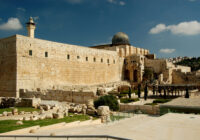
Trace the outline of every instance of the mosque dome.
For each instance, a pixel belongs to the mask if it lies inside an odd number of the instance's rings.
[[[119,32],[113,36],[112,41],[112,45],[130,45],[129,40],[129,39],[128,35],[122,32]]]

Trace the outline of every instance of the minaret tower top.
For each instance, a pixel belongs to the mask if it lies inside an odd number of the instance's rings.
[[[30,17],[29,20],[30,21],[26,23],[27,27],[26,25],[28,33],[28,37],[34,38],[34,32],[36,27],[32,17]]]

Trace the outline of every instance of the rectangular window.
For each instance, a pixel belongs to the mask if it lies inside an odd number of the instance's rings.
[[[114,65],[115,64],[115,60],[113,60]]]
[[[70,59],[70,55],[68,53],[67,57],[68,61]]]
[[[80,56],[77,56],[77,59],[80,59]]]
[[[88,61],[88,57],[86,57],[86,61]]]
[[[101,58],[101,63],[103,63],[103,58]]]
[[[109,59],[107,59],[107,63],[109,64]]]
[[[29,56],[32,56],[32,50],[29,50]]]
[[[48,52],[45,52],[45,57],[48,57]]]
[[[93,58],[93,61],[96,62],[96,58]]]

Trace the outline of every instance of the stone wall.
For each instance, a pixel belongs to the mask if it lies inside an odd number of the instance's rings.
[[[145,59],[145,67],[150,68],[152,68],[155,73],[162,73],[166,68],[166,60],[162,59]]]
[[[1,96],[8,97],[15,97],[16,95],[16,36],[12,36],[12,37],[1,39],[0,40],[0,98]]]
[[[124,104],[120,104],[120,111],[124,111],[127,112],[132,111],[130,112],[134,111],[132,112],[136,111],[140,111],[147,114],[154,115],[159,115],[160,113],[160,111],[159,106],[144,105],[132,105]]]
[[[25,36],[17,35],[17,90],[22,89],[35,90],[39,88],[42,89],[62,89],[61,87],[72,85],[89,85],[106,83],[120,81],[122,73],[122,66],[123,60],[119,58],[117,52],[113,51],[103,50],[96,49],[71,45],[59,43],[37,39],[33,39]],[[29,55],[31,50],[32,55]],[[47,56],[45,58],[45,52]]]
[[[95,94],[92,92],[88,91],[71,91],[55,90],[50,90],[38,91],[34,91],[22,90],[21,88],[20,93],[20,98],[41,98],[43,100],[50,100],[63,101],[77,103],[88,103],[86,102],[90,99],[95,99],[97,98]]]
[[[194,73],[196,72],[192,72],[184,73],[180,70],[173,70],[172,77],[173,77],[172,79],[172,83],[175,84],[200,84],[200,76],[198,76]]]

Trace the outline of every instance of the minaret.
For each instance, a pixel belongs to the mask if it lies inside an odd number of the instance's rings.
[[[28,37],[34,38],[34,31],[36,27],[32,17],[30,17],[29,20],[30,21],[26,23],[27,25]]]

